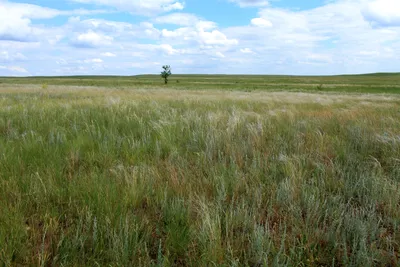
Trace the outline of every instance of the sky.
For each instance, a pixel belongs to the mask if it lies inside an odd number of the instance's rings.
[[[171,65],[173,74],[268,74],[313,75],[352,74],[379,72],[400,72],[400,0],[110,0],[22,0],[16,1],[0,0],[0,76],[119,75],[158,74],[164,64]]]

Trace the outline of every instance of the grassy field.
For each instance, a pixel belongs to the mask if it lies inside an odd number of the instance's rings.
[[[165,87],[156,77],[106,78],[2,78],[0,82],[0,266],[288,266],[399,266],[400,246],[400,94],[363,94],[356,91],[397,93],[400,88],[399,75],[368,76],[309,78],[269,77],[238,77],[237,82],[228,77],[220,77],[217,82],[185,76]],[[320,92],[297,92],[314,90],[323,83],[323,90],[351,91],[354,93]],[[293,91],[277,92],[280,87]]]
[[[170,82],[169,86],[177,89],[188,89],[195,90],[212,89],[250,91],[260,90],[277,91],[294,91],[343,92],[382,93],[400,93],[400,73],[380,73],[376,74],[339,76],[271,76],[249,75],[174,75],[170,78]],[[112,88],[134,88],[138,89],[151,88],[163,88],[165,87],[159,75],[142,75],[140,76],[85,76],[63,77],[40,77],[18,78],[0,78],[0,84],[37,84],[81,86],[98,86]]]

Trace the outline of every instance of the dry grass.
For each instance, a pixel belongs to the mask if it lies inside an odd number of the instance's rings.
[[[91,266],[95,265],[184,266],[397,266],[400,246],[400,97],[393,95],[269,92],[228,92],[220,90],[117,89],[50,85],[45,89],[35,85],[15,86],[0,84],[0,235],[0,262],[4,265],[50,265]]]

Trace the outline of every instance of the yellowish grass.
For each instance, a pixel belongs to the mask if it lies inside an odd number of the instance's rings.
[[[0,265],[143,266],[369,266],[395,266],[399,265],[400,224],[400,96],[358,94],[204,90],[144,89],[60,86],[49,85],[45,90],[38,85],[0,85]]]

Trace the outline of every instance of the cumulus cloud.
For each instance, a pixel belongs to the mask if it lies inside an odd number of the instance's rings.
[[[197,15],[186,13],[174,13],[163,16],[156,17],[153,21],[158,24],[171,24],[183,26],[188,26],[193,25],[201,20],[196,16]]]
[[[367,3],[364,7],[362,11],[363,15],[364,15],[365,19],[379,26],[400,26],[400,1],[396,0],[374,0],[374,1]]]
[[[1,3],[0,1],[0,12],[2,12],[2,15],[6,15],[7,13],[10,15],[15,15],[19,17],[35,19],[47,19],[52,18],[61,14],[63,12],[53,9],[39,6],[30,4],[19,3],[15,3],[6,1],[2,1]]]
[[[202,42],[207,45],[234,45],[238,44],[238,40],[236,39],[230,39],[223,33],[217,30],[214,30],[210,32],[201,31],[199,32],[199,36]]]
[[[271,27],[273,26],[271,22],[269,20],[261,18],[255,18],[251,20],[251,24],[258,27]]]
[[[261,73],[302,74],[330,74],[398,70],[400,66],[400,26],[398,22],[398,0],[331,0],[315,8],[298,10],[291,8],[274,8],[276,1],[233,1],[240,7],[255,7],[248,11],[254,13],[246,23],[232,27],[227,26],[228,21],[210,21],[206,13],[188,13],[180,10],[183,6],[184,0],[151,0],[143,1],[79,0],[84,8],[70,11],[4,1],[0,1],[0,75],[15,75],[122,74],[153,73],[161,64],[171,64],[176,72],[187,73]],[[71,16],[64,24],[53,24],[56,16]],[[114,15],[91,16],[103,8]],[[243,17],[231,24],[242,21]],[[117,15],[124,14],[123,19]]]
[[[76,17],[70,17],[68,21],[67,27],[74,31],[84,31],[91,30],[98,31],[106,33],[122,33],[131,30],[133,26],[129,23],[113,21],[111,21],[100,19],[89,19],[83,20],[78,16]]]
[[[152,44],[148,44],[146,45],[142,44],[138,44],[131,47],[136,50],[140,50],[154,53],[156,55],[174,55],[183,54],[186,52],[182,49],[176,49],[172,46],[169,44],[156,44],[158,45]],[[140,53],[136,52],[135,54],[134,52],[134,56],[140,57],[144,54]]]
[[[106,46],[111,44],[113,40],[113,37],[104,35],[104,34],[97,33],[91,30],[87,31],[89,32],[78,34],[75,39],[72,41],[72,45],[76,47],[87,48],[93,48],[102,46]]]
[[[89,19],[83,20],[79,17],[71,17],[68,21],[66,28],[73,32],[92,31],[106,35],[111,35],[114,39],[120,37],[125,39],[134,37],[137,38],[156,38],[160,35],[160,31],[155,28],[151,23],[147,22],[143,22],[138,25],[133,24],[124,22],[112,21],[101,19]]]
[[[177,49],[174,49],[171,45],[167,44],[162,44],[158,46],[158,50],[159,49],[165,53],[169,55],[172,55],[180,53]]]
[[[229,38],[224,33],[218,30],[212,28],[216,27],[214,23],[201,22],[197,22],[196,24],[190,27],[185,27],[170,31],[170,30],[163,29],[161,32],[161,37],[172,40],[173,41],[190,43],[194,43],[205,46],[228,46],[237,45],[239,40],[235,39]]]
[[[249,59],[243,59],[242,65],[243,69],[248,61],[248,66],[271,66],[274,72],[281,73],[316,74],[326,73],[330,74],[379,71],[380,68],[387,70],[386,64],[393,65],[386,60],[400,57],[400,28],[394,26],[395,19],[391,19],[391,28],[385,27],[381,22],[380,27],[371,27],[370,20],[366,20],[365,8],[378,1],[360,0],[349,1],[345,0],[338,0],[313,9],[294,11],[296,10],[267,7],[260,9],[258,15],[259,21],[252,20],[250,26],[231,27],[223,31],[231,37],[240,40],[241,46],[257,51],[260,57]],[[261,24],[262,20],[270,22],[273,27],[253,27]],[[361,55],[359,51],[367,51],[368,55]],[[374,12],[384,13],[377,8],[373,8]],[[393,12],[392,17],[400,13]],[[395,5],[391,5],[394,10]]]
[[[47,18],[53,16],[55,16],[55,12],[49,9],[43,8],[38,7],[38,6],[22,4],[13,4],[6,2],[0,2],[0,40],[27,41],[33,39],[35,34],[39,33],[39,29],[33,28],[31,24],[31,17],[40,18],[40,17]]]
[[[32,41],[36,41],[46,31],[41,27],[32,25],[32,20],[41,19],[50,19],[59,16],[64,16],[74,14],[83,14],[87,15],[90,14],[103,13],[106,11],[100,10],[87,10],[83,9],[66,11],[62,11],[30,4],[7,2],[9,1],[0,1],[0,40],[23,41],[21,42]]]

